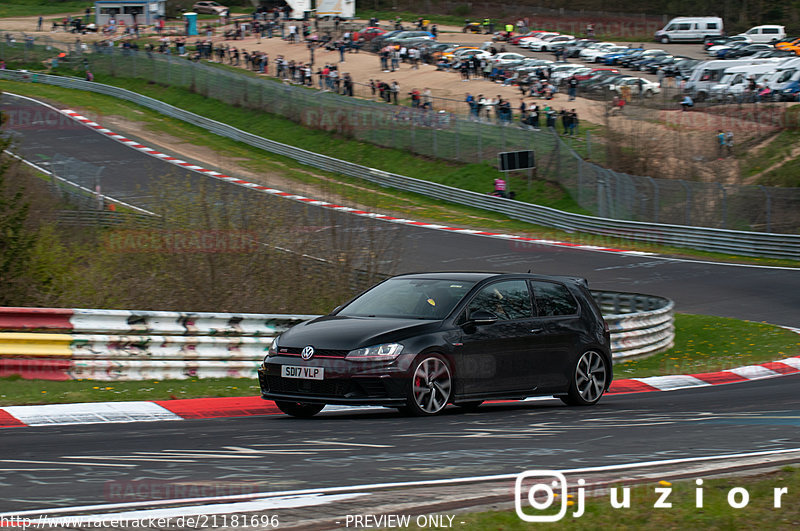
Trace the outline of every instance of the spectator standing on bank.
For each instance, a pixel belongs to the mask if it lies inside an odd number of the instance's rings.
[[[575,109],[571,109],[570,114],[569,112],[570,117],[570,121],[568,130],[568,134],[573,137],[577,132],[579,122],[577,113]]]
[[[726,136],[722,129],[719,129],[716,136],[718,147],[718,160],[721,160],[725,153],[726,147]]]
[[[353,81],[349,73],[347,71],[343,76],[343,91],[344,95],[352,97],[353,95]]]
[[[568,83],[568,91],[569,101],[574,101],[576,98],[578,83],[577,79],[574,75],[569,78]]]
[[[471,120],[477,120],[477,104],[475,100],[474,96],[467,92],[465,96],[465,101],[469,108],[469,116]]]
[[[733,131],[729,130],[726,134],[725,139],[725,143],[727,150],[728,155],[732,155],[732,153],[734,142],[734,135]]]
[[[42,31],[43,25],[43,16],[40,15],[38,18],[37,27],[37,31]]]
[[[428,110],[432,110],[433,106],[432,93],[430,89],[426,87],[422,94],[422,108]]]
[[[391,102],[395,105],[399,104],[398,103],[398,95],[400,90],[398,82],[394,79],[390,87],[390,97],[392,101]]]

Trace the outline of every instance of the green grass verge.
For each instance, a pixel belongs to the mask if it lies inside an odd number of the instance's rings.
[[[630,487],[630,507],[617,509],[611,507],[609,494],[593,496],[587,491],[585,514],[577,518],[572,516],[576,506],[569,507],[565,519],[548,525],[547,529],[593,530],[610,529],[697,529],[720,530],[751,529],[796,529],[800,516],[800,508],[792,494],[800,484],[800,468],[790,466],[774,472],[752,476],[727,477],[720,479],[704,479],[702,486],[702,507],[697,507],[697,485],[694,479],[669,482],[667,477],[661,482]],[[458,514],[454,520],[454,528],[465,531],[507,530],[531,530],[535,524],[523,522],[513,510]],[[732,488],[745,488],[750,500],[745,508],[733,509],[727,499]],[[669,508],[654,508],[661,495],[655,488],[671,487],[667,501],[673,505]],[[781,498],[781,507],[775,508],[775,489],[788,488],[788,493]],[[558,501],[550,509],[537,514],[554,514],[560,505]],[[625,484],[623,480],[617,487],[620,500]],[[529,507],[524,513],[531,515],[538,513]],[[421,529],[412,525],[409,529]],[[514,499],[509,493],[509,502]]]
[[[696,258],[788,267],[798,267],[797,261],[737,256],[655,245],[628,239],[568,232],[530,224],[494,213],[439,201],[424,196],[387,189],[365,181],[306,167],[290,159],[262,151],[249,145],[213,135],[202,129],[112,97],[46,85],[38,85],[0,80],[0,89],[47,99],[54,103],[80,108],[97,115],[99,121],[103,115],[115,115],[146,124],[147,128],[182,138],[191,143],[209,147],[222,155],[240,159],[242,167],[255,171],[282,171],[284,177],[320,187],[325,193],[334,194],[335,200],[346,201],[387,212],[448,224],[492,231],[502,231],[538,238]],[[158,99],[164,93],[170,94],[169,103],[199,114],[210,108],[215,113],[210,117],[265,137],[321,152],[325,146],[333,156],[379,168],[386,164],[389,171],[429,180],[444,174],[453,179],[444,183],[458,187],[470,182],[481,190],[487,189],[483,179],[493,179],[497,172],[486,165],[482,171],[477,171],[478,164],[458,165],[421,157],[412,157],[406,153],[377,147],[361,142],[338,138],[331,134],[306,129],[286,120],[276,118],[296,132],[299,140],[280,128],[270,129],[260,120],[271,118],[267,114],[259,115],[178,89],[168,89],[137,80],[127,85],[117,85],[132,90],[141,89],[144,94]],[[544,182],[536,182],[530,191],[520,192],[521,198],[535,198],[533,202],[566,210],[572,203],[557,186]],[[512,177],[511,189],[524,189],[527,185],[524,177]],[[369,157],[373,149],[388,153],[380,165]],[[519,252],[533,252],[536,248],[532,245],[513,248]],[[109,78],[108,84],[116,84],[116,78]],[[235,173],[235,168],[225,168],[227,172]],[[356,161],[342,154],[353,155]],[[319,139],[319,147],[314,144]]]
[[[766,324],[715,317],[678,314],[676,318],[676,346],[667,352],[642,360],[616,364],[614,370],[616,379],[658,375],[706,372],[771,361],[800,354],[800,336],[781,328]],[[0,406],[10,405],[78,402],[146,400],[166,400],[174,398],[187,398],[258,395],[258,382],[254,379],[201,379],[133,382],[65,381],[25,380],[18,377],[0,378]]]
[[[775,136],[769,144],[757,151],[750,150],[740,155],[744,166],[743,173],[746,177],[751,177],[757,174],[762,173],[757,179],[757,184],[768,186],[793,187],[800,187],[800,158],[796,155],[795,151],[800,142],[800,130],[783,130]]]
[[[769,324],[712,316],[675,314],[676,337],[674,347],[668,351],[648,358],[623,362],[614,366],[615,379],[674,374],[689,374],[714,371],[767,362],[789,357],[800,355],[800,336],[788,330]]]
[[[85,8],[89,6],[90,2],[86,1],[66,0],[57,1],[51,0],[3,0],[0,4],[0,18],[46,15],[69,13],[83,15]]]

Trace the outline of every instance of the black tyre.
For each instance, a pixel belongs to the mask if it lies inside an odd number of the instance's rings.
[[[607,359],[599,352],[590,349],[580,357],[574,368],[569,390],[567,395],[558,397],[566,404],[572,406],[588,406],[596,404],[600,399],[605,391],[608,379]]]
[[[409,383],[408,396],[406,406],[401,409],[404,413],[415,416],[427,416],[439,414],[444,410],[452,395],[452,377],[450,369],[445,359],[438,354],[428,354],[415,360],[412,377]]]
[[[291,416],[301,418],[309,418],[320,412],[325,406],[325,404],[319,404],[296,402],[292,402],[276,401],[276,406],[284,413]]]

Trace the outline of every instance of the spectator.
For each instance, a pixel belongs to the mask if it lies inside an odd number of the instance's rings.
[[[726,141],[725,140],[725,133],[721,129],[717,132],[718,156],[718,160],[722,160],[722,158],[725,152]]]
[[[499,178],[494,179],[494,189],[491,195],[506,198],[506,182],[503,178],[497,177]]]
[[[390,89],[390,96],[393,104],[396,105],[398,104],[399,85],[397,81],[393,79]]]
[[[734,142],[734,133],[730,130],[726,133],[725,142],[725,143],[727,150],[728,155],[732,155],[732,153]]]
[[[432,94],[430,89],[426,87],[422,94],[422,108],[428,110],[432,110],[433,108]]]
[[[682,108],[683,113],[693,107],[693,101],[690,95],[686,94],[680,104]]]

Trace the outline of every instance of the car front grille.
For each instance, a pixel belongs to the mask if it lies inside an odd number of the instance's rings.
[[[345,396],[350,383],[346,380],[311,380],[288,378],[283,378],[279,376],[273,376],[267,375],[267,386],[271,392],[280,393],[308,395],[333,396]]]
[[[345,358],[349,351],[345,350],[317,349],[315,349],[314,356],[315,357]],[[281,348],[279,352],[282,355],[299,356],[304,348],[297,348],[289,347],[287,348]]]

